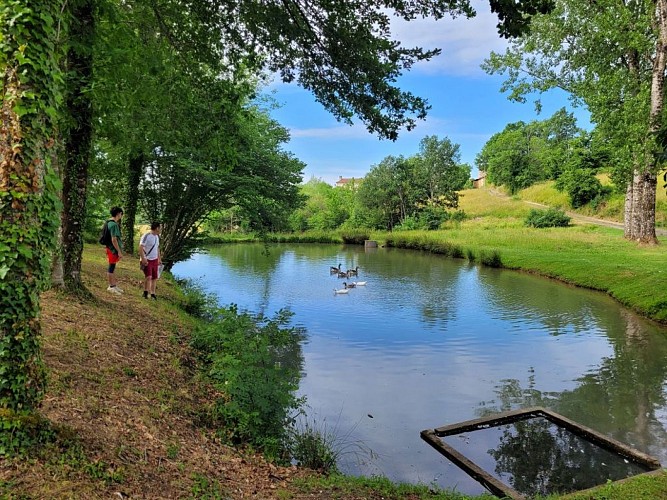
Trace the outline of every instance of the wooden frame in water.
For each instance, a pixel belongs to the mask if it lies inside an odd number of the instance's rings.
[[[566,485],[572,491],[584,490],[595,484],[604,484],[607,479],[617,480],[640,474],[649,473],[662,467],[657,459],[558,414],[541,407],[532,407],[526,409],[504,412],[481,418],[421,431],[421,437],[435,449],[478,481],[494,495],[516,499],[523,499],[535,493],[543,494],[547,491],[532,491],[530,486],[522,483],[520,488],[511,487],[503,482],[499,477],[492,475],[442,439],[449,436],[461,437],[468,433],[493,429],[497,432],[499,428],[512,424],[538,427],[543,436],[551,437],[550,442],[566,441],[568,450],[547,450],[539,443],[539,447],[524,443],[530,434],[518,432],[513,434],[508,430],[503,431],[503,438],[513,440],[512,448],[503,444],[503,449],[487,451],[497,462],[507,458],[502,456],[504,452],[511,448],[518,454],[524,453],[523,457],[514,456],[513,466],[523,458],[522,467],[528,464],[544,468],[535,475],[543,486],[552,482],[558,484],[571,483]],[[583,467],[577,466],[573,468],[572,457],[587,461],[586,466],[593,467],[603,475],[615,473],[621,477],[601,479],[599,482],[577,487],[573,478],[566,475],[587,474]],[[550,460],[568,453],[563,459],[568,461],[568,467],[560,467],[561,475],[556,482],[552,477],[544,477],[544,470],[559,469],[552,463],[540,465],[540,461]],[[617,461],[615,468],[601,459],[596,463],[594,456],[599,451],[607,462]],[[530,457],[530,450],[538,450],[538,457]],[[557,430],[546,429],[545,423]],[[588,480],[596,481],[596,477]]]

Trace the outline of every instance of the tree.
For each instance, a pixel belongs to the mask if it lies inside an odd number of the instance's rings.
[[[504,55],[493,54],[484,66],[488,73],[507,72],[508,77],[502,89],[511,91],[510,99],[524,100],[527,93],[560,87],[587,106],[591,113],[591,119],[613,147],[616,164],[615,178],[626,185],[625,220],[625,238],[648,243],[657,243],[655,232],[655,195],[657,179],[664,157],[664,82],[667,57],[667,0],[640,0],[628,2],[605,0],[582,2],[575,0],[558,0],[552,13],[533,17],[530,31],[516,40]]]
[[[91,92],[93,83],[93,52],[96,16],[94,12],[94,0],[72,0],[66,3],[69,15],[77,21],[71,24],[66,62],[65,81],[66,97],[64,123],[63,206],[62,217],[63,270],[64,283],[67,290],[77,292],[83,289],[80,276],[83,245],[83,228],[85,220],[86,195],[88,179],[88,172],[92,150],[93,121]]]
[[[479,169],[487,172],[491,183],[505,185],[512,194],[531,185],[536,182],[547,179],[556,179],[561,173],[565,164],[569,162],[581,140],[584,131],[578,128],[574,116],[562,108],[551,117],[541,121],[533,121],[529,123],[519,122],[508,124],[502,132],[493,135],[475,159]]]
[[[287,131],[255,106],[247,105],[242,108],[234,87],[227,82],[213,79],[199,84],[200,101],[192,98],[181,111],[180,117],[190,132],[179,140],[166,143],[155,148],[140,184],[140,190],[143,210],[151,220],[163,221],[161,245],[163,262],[168,270],[175,263],[188,257],[198,242],[200,225],[215,211],[237,206],[250,228],[279,228],[287,222],[287,216],[301,201],[298,190],[303,164],[281,149],[281,145],[288,139]],[[217,99],[211,99],[211,93],[216,94]]]
[[[534,129],[522,122],[517,122],[507,125],[503,131],[492,136],[476,157],[476,163],[481,171],[486,171],[490,182],[497,185],[505,185],[512,195],[546,177],[544,166],[538,159],[539,153],[545,149],[545,141],[537,135],[533,135]]]
[[[450,139],[446,137],[440,140],[435,136],[426,136],[420,143],[420,150],[415,159],[415,183],[420,191],[417,195],[418,203],[431,202],[449,208],[456,208],[458,204],[458,191],[462,189],[470,177],[470,166],[459,164],[460,160],[459,145],[452,143]]]
[[[49,277],[49,266],[60,207],[58,197],[59,181],[52,168],[50,151],[55,143],[57,114],[61,106],[63,77],[60,69],[61,55],[58,34],[62,27],[61,2],[50,0],[33,0],[29,5],[19,0],[8,0],[0,3],[0,69],[2,73],[2,86],[0,93],[0,371],[0,418],[3,428],[0,439],[5,453],[26,444],[30,420],[22,417],[33,412],[38,406],[44,391],[45,375],[40,353],[39,294]]]
[[[373,166],[366,176],[357,193],[361,208],[365,213],[364,219],[368,221],[369,227],[376,227],[390,230],[406,217],[408,208],[408,196],[410,189],[410,180],[408,160],[402,156],[397,157],[388,156],[377,165]]]
[[[301,193],[305,198],[304,206],[293,212],[290,216],[290,229],[297,231],[303,231],[308,229],[325,231],[337,229],[348,220],[354,207],[354,199],[355,191],[351,189],[335,188],[320,179],[313,178],[301,187]]]

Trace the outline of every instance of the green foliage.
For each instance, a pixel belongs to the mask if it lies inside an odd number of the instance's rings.
[[[53,433],[50,423],[38,414],[31,411],[15,412],[9,409],[4,408],[0,410],[0,456],[12,456],[24,454],[32,448],[47,443],[53,439]]]
[[[224,500],[231,498],[219,481],[210,479],[204,475],[196,473],[192,476],[193,482],[191,489],[191,498],[194,500]]]
[[[297,465],[322,472],[328,474],[337,472],[337,467],[338,453],[335,449],[335,445],[337,438],[335,432],[327,430],[326,426],[318,426],[314,423],[305,422],[301,427],[291,427],[289,437],[290,455]]]
[[[219,309],[213,319],[197,328],[192,338],[192,346],[197,351],[209,378],[223,396],[216,402],[211,414],[212,421],[221,423],[221,431],[230,442],[249,444],[260,449],[271,458],[281,458],[285,456],[287,431],[291,413],[301,407],[304,401],[293,394],[297,390],[303,361],[299,343],[304,337],[304,332],[294,327],[285,328],[292,314],[282,309],[273,319],[239,312],[234,305],[226,309]]]
[[[356,230],[345,230],[341,232],[341,237],[344,243],[349,244],[364,244],[366,240],[370,239],[370,230],[358,229]]]
[[[631,187],[635,196],[628,197],[626,211],[632,218],[627,224],[625,237],[653,243],[656,234],[651,223],[655,214],[655,203],[651,202],[655,183],[633,183],[634,171],[651,180],[661,170],[666,144],[664,130],[664,67],[655,63],[654,54],[660,51],[667,27],[659,21],[665,17],[665,4],[648,2],[583,2],[576,0],[563,0],[556,3],[553,12],[534,17],[531,30],[515,41],[504,54],[492,54],[485,66],[487,73],[506,73],[507,78],[501,90],[509,91],[511,100],[524,101],[531,92],[543,92],[553,88],[565,89],[573,98],[587,106],[596,129],[605,144],[615,185]]]
[[[476,161],[479,169],[487,172],[489,181],[494,184],[506,186],[511,195],[537,182],[558,176],[562,167],[572,153],[573,145],[581,142],[582,131],[576,127],[576,121],[573,115],[561,109],[548,119],[541,121],[533,121],[529,123],[519,122],[508,124],[502,132],[493,135],[477,156]]]
[[[62,73],[59,67],[61,50],[57,42],[58,30],[68,25],[62,15],[60,2],[44,0],[31,2],[10,0],[0,3],[0,67],[4,73],[0,93],[0,158],[2,162],[0,170],[0,413],[0,452],[10,454],[24,449],[38,439],[34,431],[33,412],[38,406],[45,390],[46,376],[40,353],[39,292],[46,286],[49,277],[51,252],[54,247],[60,204],[58,194],[60,187],[59,180],[52,167],[52,160],[57,110],[62,101]]]
[[[300,188],[301,193],[305,199],[305,204],[290,215],[289,226],[293,231],[304,231],[309,230],[324,231],[337,229],[353,216],[356,202],[354,189],[336,188],[316,178],[312,178]]]
[[[447,138],[440,140],[434,135],[421,140],[419,154],[408,158],[389,156],[373,167],[360,186],[358,193],[359,206],[366,226],[377,229],[410,228],[438,228],[449,216],[446,211],[458,206],[458,191],[464,187],[470,176],[470,169],[468,165],[460,164],[459,146],[454,144]]]
[[[189,280],[176,280],[182,292],[182,299],[181,308],[188,314],[196,318],[205,319],[210,319],[214,314],[217,304],[217,300],[213,294],[206,293],[202,284]]]
[[[567,169],[556,181],[555,186],[558,190],[567,192],[570,200],[570,204],[572,208],[579,208],[596,199],[596,206],[603,200],[605,195],[609,193],[609,189],[605,190],[600,182],[595,175],[594,171],[590,169]]]
[[[554,208],[544,209],[532,209],[524,222],[526,226],[536,228],[559,227],[568,227],[570,223],[571,218],[565,214],[562,210]]]

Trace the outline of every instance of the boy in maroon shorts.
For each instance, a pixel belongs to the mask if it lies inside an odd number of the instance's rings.
[[[158,278],[158,267],[161,263],[161,259],[159,247],[159,235],[161,231],[161,225],[158,221],[151,224],[151,231],[144,234],[140,240],[140,253],[141,263],[144,267],[144,273],[145,277],[143,297],[147,299],[150,292],[151,299],[156,300],[156,285]]]

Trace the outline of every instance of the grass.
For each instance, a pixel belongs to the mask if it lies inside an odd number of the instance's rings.
[[[576,285],[606,292],[624,305],[656,321],[667,323],[667,253],[664,249],[667,238],[659,237],[662,245],[652,246],[640,245],[623,239],[622,230],[587,224],[561,228],[536,229],[524,227],[523,222],[532,207],[522,201],[497,194],[491,189],[465,190],[461,197],[461,207],[469,217],[465,222],[453,224],[442,231],[408,231],[394,234],[375,232],[371,238],[384,241],[391,240],[394,246],[427,249],[444,245],[455,247],[469,260],[478,260],[482,256],[497,252],[503,267],[542,275]]]

